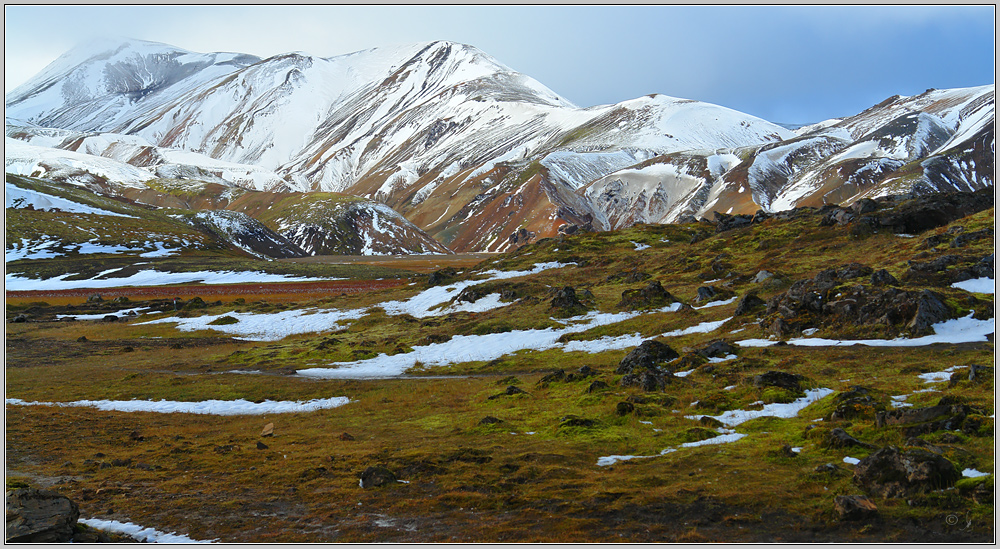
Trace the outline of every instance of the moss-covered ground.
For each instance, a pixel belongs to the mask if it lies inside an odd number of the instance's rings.
[[[555,290],[572,285],[589,311],[622,312],[622,292],[657,281],[676,298],[693,305],[699,286],[714,285],[742,296],[754,290],[764,301],[824,269],[856,262],[894,274],[903,289],[932,289],[942,295],[954,316],[993,317],[993,295],[966,293],[936,279],[905,277],[911,263],[956,253],[961,259],[951,270],[993,252],[992,238],[957,249],[924,245],[925,239],[961,225],[967,233],[995,224],[992,209],[910,238],[885,233],[855,240],[847,227],[820,227],[818,214],[777,220],[718,234],[707,224],[649,226],[545,240],[487,260],[475,268],[460,267],[454,281],[475,278],[474,271],[527,269],[548,261],[576,264],[528,276],[486,283],[483,292],[507,292],[513,303],[491,311],[420,317],[385,314],[378,303],[409,298],[427,288],[427,275],[393,271],[413,284],[371,292],[276,300],[239,300],[118,322],[54,320],[66,304],[7,302],[5,396],[29,401],[124,400],[306,400],[346,395],[351,403],[324,411],[246,416],[106,412],[82,407],[5,406],[6,477],[60,491],[79,503],[82,516],[128,521],[201,539],[241,542],[981,542],[994,540],[994,505],[971,485],[993,479],[960,481],[960,486],[891,499],[872,497],[879,510],[878,521],[841,521],[833,507],[834,496],[864,494],[844,457],[865,458],[873,448],[831,448],[828,433],[838,427],[875,448],[916,444],[900,427],[877,427],[869,410],[849,419],[832,419],[836,396],[860,384],[885,401],[902,394],[915,407],[933,406],[946,397],[977,410],[967,429],[922,433],[923,442],[942,447],[958,470],[994,471],[994,377],[927,383],[918,374],[995,361],[993,341],[913,347],[736,347],[737,358],[717,363],[693,362],[689,374],[652,393],[620,385],[615,369],[630,348],[598,352],[522,351],[489,361],[417,366],[402,377],[387,379],[316,379],[295,375],[296,370],[401,353],[458,336],[558,328],[561,316],[550,305]],[[568,341],[636,334],[668,344],[682,355],[706,341],[768,338],[765,310],[734,317],[735,301],[714,307],[648,314],[564,337]],[[369,309],[361,317],[324,332],[292,335],[278,341],[243,341],[214,330],[181,332],[171,324],[139,324],[151,318],[312,308]],[[802,389],[826,388],[835,391],[790,418],[761,417],[734,427],[744,437],[734,442],[690,447],[680,445],[720,435],[696,417],[797,399],[803,393],[754,385],[753,376],[772,370],[800,374]],[[896,337],[898,328],[879,330],[830,321],[816,323],[818,338]],[[372,465],[386,467],[401,481],[377,488],[359,487],[360,474]],[[732,317],[714,332],[665,337],[659,334]],[[599,467],[600,456],[644,456]],[[328,267],[271,262],[266,270]],[[49,267],[40,262],[19,271],[44,275]],[[574,376],[542,381],[557,369]],[[163,268],[188,269],[179,257]],[[74,311],[104,307],[79,301]],[[274,423],[273,436],[260,436],[267,423]],[[757,283],[761,269],[777,275]],[[827,462],[837,466],[830,473],[816,470]]]

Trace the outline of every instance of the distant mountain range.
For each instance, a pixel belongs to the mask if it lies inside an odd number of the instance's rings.
[[[580,109],[530,77],[514,71],[474,47],[444,41],[375,49],[325,59],[297,52],[264,59],[235,53],[198,54],[159,43],[130,40],[96,42],[70,51],[6,96],[5,171],[81,185],[92,191],[159,206],[237,211],[258,221],[306,253],[407,253],[461,251],[499,251],[557,233],[563,225],[589,225],[599,230],[708,217],[713,213],[749,213],[854,201],[864,197],[981,188],[994,185],[994,86],[925,92],[914,97],[893,97],[855,116],[791,129],[737,111],[697,101],[654,95],[608,105]]]

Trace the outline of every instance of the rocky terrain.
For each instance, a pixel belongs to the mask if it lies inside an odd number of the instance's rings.
[[[987,543],[995,539],[994,202],[991,190],[870,198],[842,205],[719,215],[709,220],[595,231],[581,225],[551,238],[535,239],[473,266],[436,255],[434,269],[418,256],[388,266],[262,260],[234,248],[213,230],[131,202],[31,178],[8,178],[9,185],[50,195],[30,209],[51,228],[72,220],[63,238],[76,246],[33,247],[8,265],[6,320],[6,413],[7,541],[113,541],[116,535],[163,541],[275,542],[862,542]],[[135,221],[162,232],[164,246],[136,242],[133,251],[87,253],[84,236],[110,226],[123,235]],[[179,255],[157,255],[173,245],[167,234],[192,243]]]

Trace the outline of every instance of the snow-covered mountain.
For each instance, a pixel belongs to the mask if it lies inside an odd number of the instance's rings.
[[[282,176],[289,190],[345,192],[378,200],[394,208],[445,243],[464,249],[502,249],[508,245],[507,235],[525,225],[538,234],[553,233],[562,222],[591,214],[585,203],[568,210],[574,190],[613,170],[658,154],[695,148],[737,147],[777,141],[795,135],[780,126],[715,105],[663,96],[650,96],[606,106],[579,109],[530,77],[518,73],[473,47],[444,41],[369,50],[326,59],[298,53],[257,60],[232,54],[193,54],[165,45],[128,40],[95,54],[95,46],[69,53],[6,98],[8,121],[87,132],[112,133],[139,137],[158,147],[199,153],[221,161],[258,166]],[[129,68],[147,76],[139,83],[122,76]],[[529,207],[509,208],[531,198]],[[550,168],[559,175],[548,179]]]
[[[895,194],[917,194],[939,191],[980,189],[994,185],[995,147],[995,86],[971,88],[929,91],[914,97],[895,96],[855,116],[802,127],[797,136],[774,143],[722,151],[694,151],[665,155],[622,169],[594,180],[579,191],[595,209],[596,226],[606,229],[619,228],[640,222],[673,222],[690,217],[711,217],[711,212],[753,214],[756,210],[779,211],[801,206],[819,207],[825,204],[849,204],[860,199]]]
[[[896,97],[855,116],[792,130],[721,106],[656,94],[613,104],[580,109],[530,77],[514,71],[472,46],[442,41],[373,49],[325,59],[297,52],[264,59],[229,53],[198,54],[151,42],[123,41],[91,45],[69,52],[6,97],[8,136],[150,168],[160,177],[196,179],[203,173],[221,184],[265,191],[336,192],[363,197],[387,206],[454,251],[501,251],[533,237],[554,236],[562,224],[591,222],[600,229],[640,222],[669,222],[714,211],[740,213],[854,199],[893,192],[922,192],[933,188],[993,185],[993,87],[933,91],[911,98]],[[78,132],[76,137],[58,135],[45,127]]]

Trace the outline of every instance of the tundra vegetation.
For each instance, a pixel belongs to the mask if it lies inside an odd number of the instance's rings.
[[[637,226],[613,232],[583,232],[540,240],[504,254],[449,268],[448,257],[415,259],[387,266],[260,261],[229,254],[212,243],[178,256],[148,259],[157,270],[250,269],[347,279],[346,284],[391,278],[395,284],[368,291],[296,293],[277,285],[202,286],[206,294],[175,296],[171,287],[113,289],[116,296],[6,294],[6,466],[7,487],[51,488],[78,503],[81,517],[128,522],[201,540],[256,542],[978,542],[994,540],[993,474],[994,466],[994,344],[991,334],[968,341],[899,346],[801,344],[801,339],[859,340],[926,337],[947,320],[986,321],[994,317],[994,295],[953,287],[954,282],[992,276],[994,209],[946,219],[909,235],[879,221],[908,212],[912,201],[885,201],[866,214],[806,208],[744,221]],[[391,359],[467,339],[472,346],[560,329],[563,335],[544,349],[522,349],[480,361],[481,353],[416,359],[401,377],[347,379],[302,375],[310,369]],[[25,405],[87,401],[307,401],[347,396],[348,404],[313,411],[233,415],[104,410],[85,406]],[[267,341],[242,339],[237,329],[256,315],[333,310],[356,312],[318,331],[305,330]],[[30,277],[99,272],[124,265],[122,257],[100,254],[13,262],[7,270]],[[422,314],[400,313],[388,306],[435,289],[459,288],[451,303]],[[519,277],[482,279],[486,271],[527,271],[546,262],[561,265]],[[569,332],[565,329],[597,314],[620,314],[620,319]],[[180,329],[200,317],[214,318],[196,331]],[[498,293],[497,306],[472,307]],[[136,317],[115,313],[144,307]],[[276,330],[289,317],[272,316]]]

